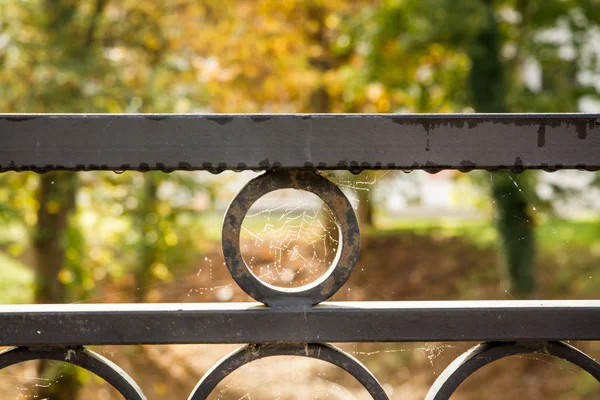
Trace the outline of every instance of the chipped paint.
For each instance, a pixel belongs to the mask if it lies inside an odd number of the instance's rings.
[[[355,173],[369,169],[423,170],[434,173],[444,169],[473,170],[512,170],[539,169],[550,171],[558,169],[600,170],[600,114],[500,114],[496,115],[418,114],[336,115],[307,114],[289,115],[237,115],[229,114],[185,115],[156,114],[102,115],[5,114],[0,117],[0,171],[33,171],[41,173],[54,170],[89,171],[93,170],[142,171],[206,170],[216,174],[225,170],[349,170]]]

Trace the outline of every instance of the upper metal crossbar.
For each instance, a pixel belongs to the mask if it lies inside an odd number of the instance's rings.
[[[295,114],[291,115],[207,114],[202,115],[140,114],[0,114],[0,171],[15,170],[47,171],[52,170],[207,170],[215,172],[226,170],[317,169],[359,170],[364,169],[423,169],[433,172],[443,169],[473,170],[571,169],[600,170],[600,114]]]

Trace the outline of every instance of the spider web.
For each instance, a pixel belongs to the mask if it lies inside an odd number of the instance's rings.
[[[291,189],[285,189],[274,192],[257,201],[249,211],[242,226],[241,248],[243,253],[253,248],[253,255],[245,257],[250,269],[263,281],[273,285],[285,287],[296,287],[305,285],[316,279],[328,269],[334,258],[339,244],[338,229],[331,211],[316,195],[303,191]]]

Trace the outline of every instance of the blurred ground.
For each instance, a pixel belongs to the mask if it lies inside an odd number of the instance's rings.
[[[480,246],[465,238],[440,235],[396,234],[392,235],[366,236],[359,263],[347,286],[332,300],[419,300],[511,298],[511,294],[500,287],[496,252],[492,247]],[[301,399],[310,398],[369,399],[368,394],[346,373],[323,362],[286,357],[278,357],[255,362],[234,373],[214,392],[214,399]],[[600,400],[600,386],[593,378],[566,363],[540,356],[504,359],[486,368],[468,379],[453,398],[466,400],[485,399],[527,399]],[[195,345],[191,346],[108,346],[95,349],[124,368],[142,387],[150,400],[186,398],[201,376],[219,359],[238,346]],[[374,344],[345,344],[339,345],[366,364],[380,381],[392,399],[422,399],[437,376],[454,358],[474,344],[470,343],[403,344],[378,343]],[[596,256],[587,246],[575,246],[569,251],[545,251],[538,259],[541,288],[536,298],[596,298],[600,292]],[[232,282],[222,261],[219,250],[216,246],[207,257],[212,267],[208,273],[199,273],[195,266],[187,277],[154,289],[155,301],[179,302],[184,301],[243,301],[250,300]],[[27,380],[14,377],[31,376],[33,365],[13,367],[3,372],[0,389],[6,399],[27,398]],[[81,399],[104,400],[115,398],[107,388],[92,379],[82,393]],[[572,343],[596,358],[600,358],[600,342]],[[224,299],[219,287],[225,287],[232,299]],[[24,383],[15,385],[15,379]],[[106,301],[119,301],[113,297]]]

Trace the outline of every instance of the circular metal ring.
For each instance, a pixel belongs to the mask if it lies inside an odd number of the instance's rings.
[[[311,343],[307,344],[301,343],[274,343],[270,344],[250,344],[236,350],[224,358],[203,376],[190,395],[188,400],[205,400],[219,383],[225,378],[243,365],[262,358],[274,356],[301,356],[325,361],[341,368],[357,379],[375,400],[388,400],[388,397],[378,381],[362,363],[353,357],[339,349],[327,344]]]
[[[96,375],[104,380],[112,386],[123,396],[125,400],[147,400],[142,391],[132,378],[123,370],[111,361],[96,353],[82,347],[78,347],[74,348],[70,347],[14,347],[0,352],[0,369],[5,368],[18,363],[34,360],[53,360],[68,363],[85,369]]]
[[[495,342],[490,342],[481,344],[472,348],[453,361],[442,373],[434,383],[426,396],[426,400],[448,400],[462,382],[479,369],[493,362],[505,357],[522,354],[545,354],[566,360],[586,371],[600,382],[600,364],[581,351],[563,342],[554,341],[541,343]]]
[[[222,231],[222,247],[226,264],[233,278],[246,293],[258,301],[270,306],[293,303],[314,305],[330,297],[340,289],[349,277],[357,261],[360,249],[360,235],[358,221],[351,204],[341,190],[334,183],[311,171],[277,171],[264,173],[246,184],[230,203],[225,215]],[[334,215],[339,235],[339,243],[335,259],[324,274],[312,283],[296,288],[283,288],[268,284],[260,280],[249,268],[242,256],[240,246],[240,235],[244,218],[251,207],[259,198],[272,191],[288,188],[304,190],[315,194],[324,201]]]

